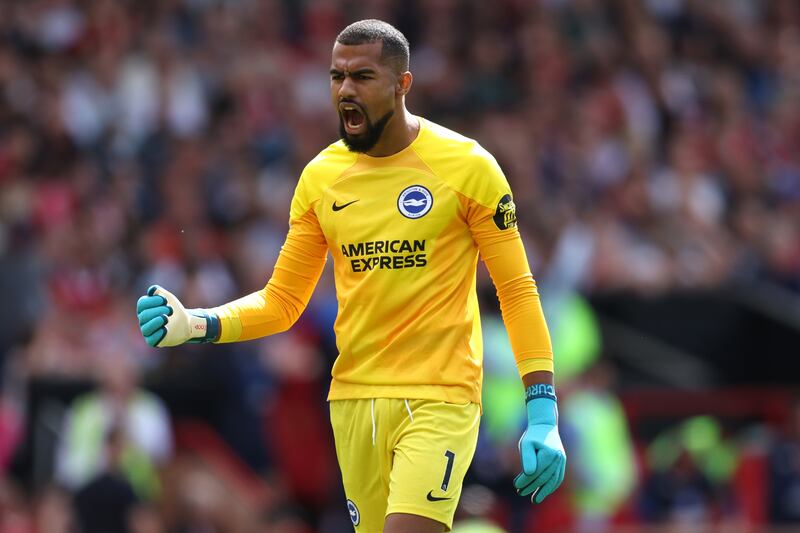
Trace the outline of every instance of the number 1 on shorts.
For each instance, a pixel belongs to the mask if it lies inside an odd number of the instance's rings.
[[[445,471],[441,487],[441,491],[446,491],[448,487],[455,455],[453,451],[447,450],[444,455],[446,456],[447,462]]]

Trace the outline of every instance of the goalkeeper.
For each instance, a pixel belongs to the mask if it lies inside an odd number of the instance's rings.
[[[330,70],[331,99],[340,121],[340,140],[323,150],[302,172],[290,207],[290,228],[270,280],[262,290],[213,309],[187,309],[168,290],[154,285],[138,300],[137,311],[142,334],[150,346],[165,347],[194,342],[226,343],[252,339],[284,331],[295,322],[306,306],[330,252],[332,257],[339,309],[334,328],[339,354],[333,366],[329,395],[331,419],[350,517],[356,532],[441,532],[451,528],[464,477],[475,450],[479,426],[482,376],[482,342],[476,290],[476,267],[479,254],[493,279],[524,388],[528,425],[519,443],[522,471],[513,481],[518,493],[539,503],[563,481],[566,459],[557,428],[558,419],[550,338],[518,229],[511,190],[495,159],[476,142],[407,111],[404,100],[412,85],[407,39],[389,23],[367,19],[346,27],[335,40]]]

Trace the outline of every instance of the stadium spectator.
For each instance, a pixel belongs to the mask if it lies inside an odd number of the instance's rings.
[[[57,455],[56,478],[71,490],[81,489],[101,472],[108,471],[119,462],[120,469],[138,497],[143,500],[156,499],[160,490],[158,468],[168,460],[172,452],[172,437],[169,416],[163,402],[153,394],[139,387],[137,369],[127,356],[110,354],[99,362],[99,389],[76,398],[67,413]],[[118,428],[122,436],[115,436],[114,428]],[[108,443],[109,435],[115,437]]]
[[[106,461],[105,467],[76,492],[73,503],[79,532],[84,533],[102,533],[111,531],[125,533],[132,531],[133,512],[139,500],[122,470],[123,454],[126,446],[125,435],[121,427],[113,425],[106,434],[103,451]]]
[[[570,486],[577,530],[589,532],[614,531],[614,520],[633,495],[637,481],[637,460],[629,428],[621,403],[614,393],[616,376],[614,367],[607,361],[601,360],[587,369],[570,386],[563,402],[562,416],[565,438],[574,459]]]
[[[800,523],[800,399],[795,399],[791,408],[785,431],[777,437],[771,448],[768,463],[769,515],[770,520],[779,524],[795,524]]]
[[[740,518],[736,509],[732,487],[734,473],[739,460],[738,451],[735,444],[723,435],[723,427],[716,419],[706,416],[697,416],[665,429],[651,442],[647,451],[647,472],[642,486],[640,507],[644,521],[669,524],[679,528],[694,525],[706,527],[727,523],[733,525],[730,521]]]

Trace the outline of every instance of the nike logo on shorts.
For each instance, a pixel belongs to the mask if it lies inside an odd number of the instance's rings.
[[[438,501],[442,501],[452,499],[449,497],[436,497],[432,495],[432,490],[428,492],[427,496],[427,500],[433,502]]]

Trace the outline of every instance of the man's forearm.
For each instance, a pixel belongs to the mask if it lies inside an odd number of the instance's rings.
[[[232,342],[257,338],[284,331],[293,325],[305,308],[319,279],[326,261],[327,246],[315,217],[310,214],[298,219],[291,227],[275,265],[271,279],[263,289],[237,300],[211,310],[219,317],[221,325],[221,334],[216,342]]]
[[[483,243],[481,254],[496,288],[504,322],[521,376],[532,374],[547,373],[552,381],[553,360],[551,340],[541,305],[536,285],[530,271],[522,242],[518,235],[514,238],[499,240],[495,242]]]

